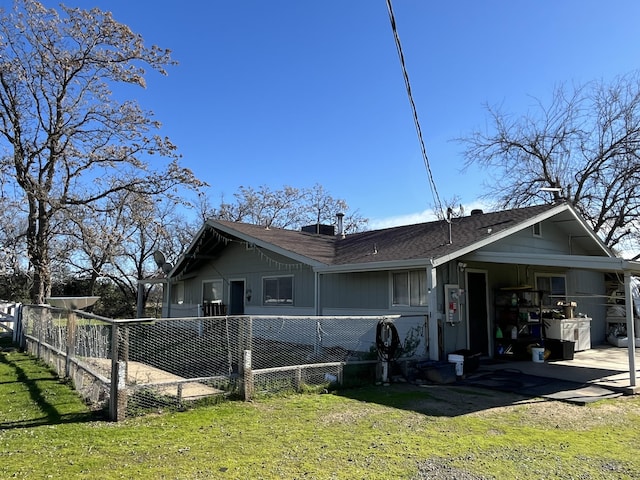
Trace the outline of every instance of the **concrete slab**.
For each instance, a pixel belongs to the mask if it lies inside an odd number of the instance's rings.
[[[498,370],[505,368],[516,369],[525,374],[558,379],[610,389],[628,394],[634,394],[640,392],[638,376],[640,370],[636,369],[633,383],[629,374],[628,349],[605,345],[600,345],[590,349],[574,353],[574,360],[552,360],[541,363],[536,363],[532,361],[495,361],[481,362],[481,368],[486,371]],[[640,348],[636,352],[636,367],[640,365]]]

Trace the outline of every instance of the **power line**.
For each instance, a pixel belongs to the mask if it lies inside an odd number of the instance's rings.
[[[391,0],[386,0],[391,26],[403,74],[406,90],[411,107],[415,126],[421,148],[422,157],[427,170],[430,188],[437,208],[443,218],[445,218],[443,208],[437,189],[431,168],[424,141],[416,107],[413,97],[411,87],[400,40],[398,34],[394,15]]]

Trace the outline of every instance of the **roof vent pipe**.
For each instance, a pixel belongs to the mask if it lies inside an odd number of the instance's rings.
[[[345,234],[343,228],[343,223],[344,213],[338,213],[336,214],[337,224],[337,235],[341,236],[341,238],[345,238]]]

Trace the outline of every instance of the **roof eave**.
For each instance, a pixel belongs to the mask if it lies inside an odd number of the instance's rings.
[[[581,224],[583,228],[593,240],[606,255],[610,257],[614,257],[615,256],[612,252],[606,245],[604,242],[593,230],[586,222],[583,217],[579,214],[573,206],[569,204],[565,204],[573,216],[575,220]]]
[[[183,254],[179,258],[176,263],[170,271],[166,274],[166,278],[169,279],[174,277],[179,274],[182,269],[184,264],[187,259],[189,254],[197,244],[208,226],[208,222],[205,222],[194,236],[189,245]]]
[[[628,273],[634,275],[640,274],[640,262],[629,261],[616,257],[577,255],[549,254],[538,254],[506,252],[477,251],[465,257],[466,260],[490,263],[513,264],[554,267],[570,268],[608,272]]]
[[[361,263],[355,263],[335,265],[326,265],[314,268],[315,271],[321,274],[336,273],[349,273],[400,269],[417,268],[425,268],[429,266],[433,266],[433,259],[429,258],[418,258],[420,259],[398,260]]]
[[[206,223],[215,229],[236,237],[248,243],[283,256],[300,263],[308,265],[314,268],[325,266],[326,264],[313,259],[306,256],[295,253],[271,243],[244,233],[210,219]]]

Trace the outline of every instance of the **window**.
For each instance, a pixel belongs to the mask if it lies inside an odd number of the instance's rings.
[[[263,278],[263,305],[293,305],[293,276],[284,276],[282,277],[269,277]]]
[[[392,276],[393,283],[392,290],[392,306],[423,306],[427,304],[426,274],[424,270],[411,270],[413,271],[394,272]]]
[[[542,305],[547,306],[556,306],[558,302],[562,302],[566,301],[566,277],[563,275],[540,274],[536,276],[536,288],[542,292]]]
[[[172,286],[171,294],[172,298],[172,303],[177,304],[183,304],[184,302],[184,282],[178,282]]]
[[[206,304],[216,302],[221,302],[223,298],[223,282],[221,278],[216,280],[204,281],[203,284],[203,304]]]
[[[541,237],[542,235],[542,226],[540,222],[536,222],[532,227],[532,232],[534,237]]]

